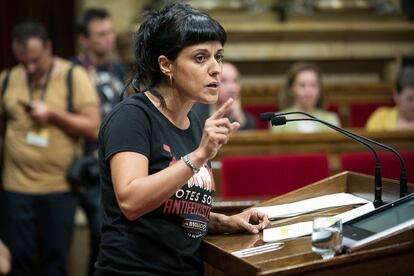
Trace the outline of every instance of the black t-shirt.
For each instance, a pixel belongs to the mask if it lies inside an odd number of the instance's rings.
[[[99,137],[99,148],[102,190],[103,218],[103,230],[99,256],[96,266],[96,275],[199,275],[203,273],[203,265],[200,254],[200,244],[207,231],[207,225],[215,188],[211,168],[207,164],[172,196],[155,210],[144,215],[134,221],[127,220],[121,212],[116,199],[111,179],[111,174],[108,161],[110,157],[116,153],[124,151],[136,152],[145,155],[149,160],[149,174],[153,174],[171,165],[185,155],[196,149],[200,142],[202,131],[200,120],[193,112],[189,112],[190,126],[187,130],[180,129],[173,125],[149,100],[144,94],[140,93],[126,99],[118,105],[114,109],[106,118],[102,125]]]

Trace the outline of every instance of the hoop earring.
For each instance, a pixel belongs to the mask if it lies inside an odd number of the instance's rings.
[[[169,75],[170,85],[171,87],[173,84],[173,76],[171,75]]]

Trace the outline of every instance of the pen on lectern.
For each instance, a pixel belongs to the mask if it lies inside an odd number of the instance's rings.
[[[271,243],[255,247],[251,248],[249,248],[233,252],[231,253],[234,255],[238,257],[246,257],[264,253],[269,252],[282,248],[283,244],[284,243],[278,242],[276,243]]]

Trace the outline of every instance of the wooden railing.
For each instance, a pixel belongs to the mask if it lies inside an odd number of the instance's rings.
[[[392,86],[387,83],[368,83],[364,84],[329,84],[325,85],[325,92],[329,103],[341,105],[350,103],[376,101],[387,101],[392,100]],[[242,87],[242,101],[244,105],[262,104],[277,103],[278,99],[278,94],[281,88],[280,85],[274,84],[244,84]]]
[[[387,83],[368,83],[366,84],[330,84],[325,86],[325,90],[327,105],[335,108],[341,120],[343,126],[351,126],[351,105],[365,103],[375,103],[388,105],[393,103],[392,94],[392,86]],[[279,106],[279,102],[278,95],[281,89],[280,85],[274,84],[246,84],[242,86],[241,98],[243,106],[247,107],[258,106]]]

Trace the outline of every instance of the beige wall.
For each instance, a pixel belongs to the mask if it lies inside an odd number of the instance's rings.
[[[107,9],[111,13],[113,20],[116,33],[121,33],[126,31],[132,27],[134,22],[137,22],[140,17],[142,13],[142,9],[146,4],[151,2],[151,0],[77,0],[77,10],[76,14],[79,14],[83,9],[91,7],[102,7]],[[275,0],[257,0],[266,6],[270,6]],[[401,0],[389,0],[399,9]]]
[[[116,33],[124,32],[130,28],[133,22],[136,22],[140,15],[143,7],[148,1],[148,0],[90,0],[77,0],[77,14],[79,14],[83,9],[93,7],[99,7],[107,9],[110,13],[112,17]]]
[[[114,26],[115,33],[119,36],[121,34],[130,33],[132,28],[137,25],[133,23],[139,20],[142,14],[143,7],[151,0],[76,0],[76,15],[79,15],[84,9],[89,8],[95,7],[100,8],[105,8],[110,13]],[[114,58],[119,58],[119,54],[116,49],[113,54]],[[77,52],[81,50],[81,46],[77,43]],[[117,43],[119,46],[119,39]]]

